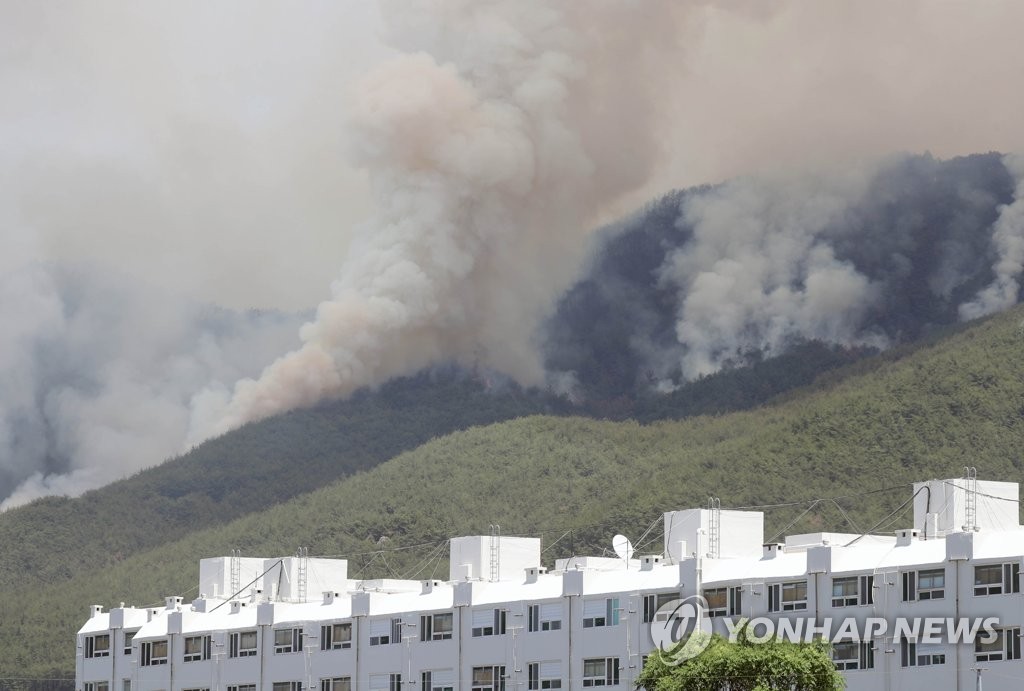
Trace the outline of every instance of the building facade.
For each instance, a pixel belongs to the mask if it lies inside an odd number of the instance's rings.
[[[273,559],[226,557],[200,561],[200,597],[188,605],[175,596],[156,608],[117,607],[106,613],[96,605],[77,636],[77,691],[535,691],[544,690],[583,691],[592,687],[633,688],[646,656],[656,651],[657,621],[679,601],[699,596],[704,624],[725,635],[742,617],[757,623],[754,630],[831,638],[834,660],[851,689],[974,689],[980,673],[988,690],[1019,689],[1024,682],[1020,637],[1024,613],[1019,577],[1024,551],[1024,532],[1019,523],[1018,484],[959,479],[931,481],[914,485],[912,526],[887,536],[822,533],[786,537],[785,543],[765,545],[761,512],[697,509],[665,513],[663,553],[633,558],[578,557],[558,561],[550,573],[542,567],[540,539],[491,536],[452,538],[448,581],[349,580],[346,561],[300,557]],[[947,621],[937,643],[929,622]]]

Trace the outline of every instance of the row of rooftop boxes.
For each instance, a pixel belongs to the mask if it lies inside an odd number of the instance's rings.
[[[307,600],[312,593],[346,590],[348,582],[348,563],[342,559],[306,558],[296,556],[280,558],[219,557],[200,560],[199,590],[203,598],[228,599],[256,591],[265,599],[283,601]],[[705,508],[665,513],[665,554],[671,561],[678,561],[692,555],[684,553],[688,546],[693,550],[701,550],[713,521],[718,521],[718,555],[724,558],[755,557],[761,553],[764,518],[762,512],[740,511],[721,511],[717,516]],[[541,542],[536,538],[489,536],[467,536],[450,539],[449,581],[485,580],[490,581],[521,581],[526,570],[539,568],[541,563]],[[577,560],[565,562],[570,566],[585,563]],[[590,557],[592,565],[600,562]]]

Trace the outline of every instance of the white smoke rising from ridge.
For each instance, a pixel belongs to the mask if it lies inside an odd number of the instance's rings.
[[[59,267],[40,260],[38,238],[14,220],[4,227],[7,252],[0,260],[0,321],[3,325],[0,352],[0,511],[49,494],[77,495],[178,454],[187,431],[192,393],[212,380],[232,381],[257,371],[269,358],[294,344],[298,317],[276,314],[235,315],[217,311],[153,289],[118,274],[89,267]]]
[[[377,216],[363,228],[316,318],[302,329],[303,346],[271,363],[258,379],[239,382],[231,393],[213,388],[197,395],[191,438],[197,440],[282,411],[334,397],[417,370],[442,358],[495,367],[528,384],[542,381],[543,370],[532,339],[538,316],[571,277],[566,270],[597,207],[644,184],[657,158],[658,76],[677,49],[680,8],[674,3],[641,3],[606,0],[578,5],[502,0],[482,3],[454,0],[392,4],[384,14],[396,45],[407,52],[367,76],[356,90],[353,117],[359,158],[368,168],[377,203]]]
[[[860,165],[838,172],[812,172],[767,178],[744,178],[728,182],[709,192],[691,198],[684,204],[681,221],[693,227],[693,239],[667,259],[660,276],[661,284],[678,287],[682,301],[675,333],[684,350],[679,363],[684,378],[689,379],[712,373],[755,349],[769,355],[779,354],[795,336],[848,345],[885,346],[884,336],[861,332],[862,319],[878,296],[879,288],[850,263],[837,260],[823,232],[866,192],[875,167]],[[673,385],[664,380],[659,388],[668,389]]]
[[[1020,287],[1018,278],[1024,270],[1024,155],[1010,154],[1003,158],[1004,165],[1014,176],[1016,183],[1013,202],[1000,208],[998,218],[994,226],[992,244],[997,259],[992,268],[997,278],[977,294],[973,300],[960,306],[959,317],[965,321],[988,315],[1009,308],[1018,302]]]

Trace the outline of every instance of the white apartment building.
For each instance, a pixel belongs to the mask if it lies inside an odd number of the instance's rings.
[[[764,545],[762,512],[696,509],[664,513],[664,552],[627,559],[580,557],[558,561],[551,572],[542,567],[539,538],[476,536],[451,539],[448,581],[351,580],[344,560],[292,557],[269,559],[230,557],[200,560],[200,597],[190,604],[171,596],[163,607],[148,609],[120,606],[106,613],[97,605],[77,635],[76,688],[80,691],[537,691],[582,691],[599,686],[632,691],[646,656],[655,649],[649,625],[659,607],[670,600],[702,595],[712,624],[741,616],[776,622],[801,618],[819,626],[853,617],[862,633],[869,618],[998,618],[994,640],[935,644],[920,641],[917,632],[876,632],[834,646],[833,657],[852,691],[883,689],[975,689],[980,672],[987,690],[1019,689],[1024,683],[1020,638],[1024,609],[1019,580],[1024,541],[1018,510],[1019,484],[961,479],[915,483],[912,525],[889,536],[822,533],[789,536],[784,543]]]

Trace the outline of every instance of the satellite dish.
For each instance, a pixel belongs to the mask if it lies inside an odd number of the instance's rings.
[[[628,538],[621,534],[617,534],[613,538],[612,542],[613,548],[618,557],[627,562],[632,558],[634,549],[632,544]]]

